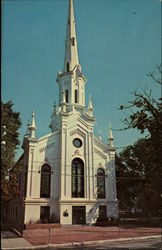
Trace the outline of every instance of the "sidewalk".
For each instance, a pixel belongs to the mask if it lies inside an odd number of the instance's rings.
[[[4,250],[20,250],[45,249],[58,249],[64,247],[70,249],[77,247],[81,246],[80,247],[84,245],[86,247],[90,246],[94,246],[96,244],[105,243],[110,244],[114,242],[119,242],[117,243],[123,242],[127,242],[135,240],[144,240],[152,238],[159,238],[159,240],[161,236],[157,236],[157,235],[155,236],[150,236],[131,238],[124,238],[109,240],[103,240],[89,241],[82,243],[84,242],[79,242],[60,244],[53,244],[49,243],[49,244],[33,246],[27,241],[23,238],[9,239],[3,239],[1,242],[1,249]],[[112,250],[112,246],[111,244],[111,248]],[[115,249],[117,249],[116,247]],[[126,249],[125,247],[124,249]]]
[[[47,229],[27,230],[24,231],[24,238],[28,241],[33,245],[42,245],[50,243],[55,244],[61,244],[77,242],[83,242],[99,240],[110,240],[124,238],[129,238],[140,237],[156,235],[160,235],[161,233],[161,229],[159,228],[136,227],[110,227],[88,226],[66,226],[68,227],[55,228],[51,228],[51,230]]]
[[[70,247],[83,244],[91,246],[89,245],[100,243],[107,243],[128,241],[137,239],[141,240],[144,239],[157,238],[162,239],[160,238],[161,228],[128,228],[108,227],[104,227],[75,226],[71,227],[67,227],[57,228],[49,230],[45,229],[41,230],[26,230],[24,233],[24,237],[20,238],[1,239],[1,246],[3,250],[16,249],[14,250],[23,249],[45,249],[63,247]]]
[[[1,242],[1,249],[31,249],[30,247],[33,245],[31,244],[26,240],[23,238],[12,238],[10,239],[2,239]]]

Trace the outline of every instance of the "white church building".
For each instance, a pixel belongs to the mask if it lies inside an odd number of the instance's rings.
[[[112,129],[110,128],[107,145],[98,137],[94,136],[94,128],[95,118],[93,112],[93,107],[91,97],[89,99],[88,107],[85,106],[85,93],[86,79],[82,72],[81,66],[79,62],[77,44],[74,14],[73,0],[69,0],[69,5],[65,45],[64,68],[62,72],[58,72],[56,82],[57,80],[59,99],[58,105],[54,104],[53,112],[51,116],[50,127],[51,133],[40,138],[36,138],[35,133],[36,131],[35,116],[33,111],[31,124],[28,127],[29,133],[24,136],[23,147],[24,151],[23,162],[23,175],[21,181],[21,191],[23,188],[23,212],[24,224],[35,223],[59,222],[63,225],[80,224],[94,224],[99,219],[105,219],[111,217],[118,218],[118,204],[116,190],[115,161],[115,148],[113,144],[113,140]]]

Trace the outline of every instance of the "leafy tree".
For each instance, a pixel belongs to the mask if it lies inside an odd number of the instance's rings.
[[[121,173],[132,176],[132,178],[137,175],[139,177],[149,178],[150,180],[149,184],[143,186],[141,190],[142,197],[144,201],[151,199],[153,203],[149,202],[152,206],[151,210],[160,208],[160,196],[162,193],[162,103],[162,99],[156,100],[152,96],[151,89],[149,92],[142,89],[139,91],[135,91],[133,100],[128,102],[127,106],[120,105],[121,110],[129,109],[130,113],[124,120],[125,125],[126,125],[125,129],[135,128],[139,130],[141,134],[145,133],[146,135],[145,139],[140,140],[132,146],[127,148],[117,157],[118,171],[119,177]],[[158,77],[157,74],[162,74],[162,66],[157,66],[158,71],[154,71],[148,75],[155,81],[153,82],[160,84],[162,89],[162,78]],[[129,192],[128,196],[131,197],[131,192],[136,193],[136,188],[140,186],[139,184]],[[124,172],[119,173],[119,169]]]
[[[5,177],[7,177],[9,172],[13,167],[14,165],[15,151],[17,147],[19,144],[19,134],[18,129],[20,128],[21,124],[20,116],[19,112],[17,112],[13,111],[13,103],[10,101],[6,103],[1,102],[1,142],[5,140],[5,144],[1,143],[1,197],[2,201],[6,202],[10,200],[14,186],[13,184],[14,182],[16,186],[17,180],[14,178],[9,179]],[[4,129],[6,133],[4,135]],[[5,125],[5,130],[4,128]]]
[[[120,202],[119,206],[121,210],[126,210],[130,212],[132,207],[135,205],[135,201],[137,201],[144,214],[152,213],[153,214],[158,211],[159,205],[160,205],[157,199],[156,194],[156,190],[152,184],[153,182],[152,178],[154,171],[151,163],[150,165],[152,155],[153,149],[149,139],[140,139],[133,145],[128,147],[124,150],[118,155],[116,156],[117,176],[117,182],[118,198]]]

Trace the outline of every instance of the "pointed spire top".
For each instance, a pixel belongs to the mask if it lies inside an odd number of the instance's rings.
[[[93,110],[92,99],[91,95],[89,96],[89,100],[88,109],[89,109]]]
[[[62,103],[66,103],[65,94],[65,92],[63,88],[62,89]]]
[[[66,112],[66,105],[65,92],[63,88],[62,89],[62,97],[61,108],[62,112]]]
[[[93,108],[91,94],[89,97],[89,102],[87,110],[87,115],[91,117],[93,117]]]
[[[35,123],[35,112],[33,108],[32,117],[32,121],[31,126],[34,128],[36,128]]]
[[[109,135],[108,139],[109,141],[109,145],[112,147],[114,147],[113,143],[114,137],[113,139],[112,128],[111,123],[109,123]]]
[[[65,44],[65,52],[64,67],[64,71],[67,72],[72,70],[75,66],[79,64],[78,54],[77,45],[76,32],[75,25],[74,8],[73,4],[73,0],[69,0],[69,5],[67,21],[66,39]]]
[[[109,139],[113,139],[112,128],[111,123],[109,123]]]
[[[28,128],[30,132],[30,136],[31,138],[35,138],[35,132],[37,128],[35,124],[35,113],[33,109],[32,115],[32,119],[31,124],[28,125]]]
[[[101,129],[99,129],[99,139],[102,140],[101,131]]]

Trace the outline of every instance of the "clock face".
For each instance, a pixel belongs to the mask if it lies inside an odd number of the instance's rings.
[[[80,148],[82,146],[82,142],[79,138],[75,138],[73,141],[73,145],[78,148]]]

